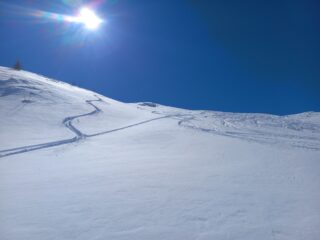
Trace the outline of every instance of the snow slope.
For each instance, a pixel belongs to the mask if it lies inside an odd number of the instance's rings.
[[[122,103],[89,91],[25,71],[15,71],[0,66],[0,239],[8,240],[15,239],[163,239],[260,239],[320,239],[320,113],[312,112],[280,117],[266,114],[242,114],[205,111],[192,111],[168,107],[150,103]]]

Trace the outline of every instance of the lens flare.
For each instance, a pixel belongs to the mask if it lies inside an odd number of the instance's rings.
[[[37,10],[32,12],[31,15],[44,19],[49,20],[64,22],[76,23],[80,23],[84,25],[86,29],[94,30],[98,28],[103,21],[103,20],[96,15],[94,11],[86,7],[84,7],[79,10],[79,12],[77,16],[72,16],[55,13],[48,12]]]
[[[35,18],[31,23],[42,24],[57,23],[50,26],[54,29],[48,30],[50,29],[44,26],[40,29],[44,32],[48,31],[57,35],[61,38],[64,44],[72,44],[77,46],[96,40],[105,36],[106,32],[104,29],[97,31],[102,24],[106,24],[109,23],[96,14],[95,11],[104,0],[93,0],[88,4],[81,7],[80,3],[84,0],[65,0],[70,7],[66,8],[59,8],[64,13],[60,13],[42,10],[10,3],[6,3],[0,0],[0,7],[1,13],[7,14],[10,16],[15,16],[15,20],[20,20],[27,21],[29,17]],[[72,12],[75,14],[64,14],[67,12]],[[81,8],[75,9],[76,5]]]
[[[85,26],[86,28],[90,29],[94,29],[98,28],[98,27],[102,22],[102,21],[93,11],[86,7],[83,7],[80,11],[78,18],[79,22],[82,22]]]

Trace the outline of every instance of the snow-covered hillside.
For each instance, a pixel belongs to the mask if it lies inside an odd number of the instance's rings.
[[[193,111],[173,108],[151,103],[126,104],[74,86],[31,73],[0,67],[0,240],[45,239],[96,239],[156,239],[217,239],[221,240],[234,239],[257,240],[299,239],[318,240],[320,235],[320,113],[310,112],[287,116],[278,116],[263,114],[242,114],[205,111]]]

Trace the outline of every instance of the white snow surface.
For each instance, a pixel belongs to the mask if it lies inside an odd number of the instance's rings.
[[[25,71],[18,71],[0,66],[0,240],[67,240],[144,239],[227,240],[231,239],[260,240],[293,240],[298,239],[319,240],[320,235],[320,113],[310,112],[285,116],[184,110],[146,102],[129,104],[116,101],[93,92]]]

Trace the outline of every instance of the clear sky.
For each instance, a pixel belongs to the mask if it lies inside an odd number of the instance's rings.
[[[38,73],[89,89],[118,100],[127,102],[148,101],[190,109],[202,109],[237,112],[262,112],[282,115],[307,111],[320,111],[320,0],[278,0],[274,1],[238,0],[100,0],[91,1],[71,0],[0,0],[0,65],[12,66],[19,57],[26,70]],[[77,24],[48,19],[50,14],[40,14],[37,10],[70,15],[74,15],[82,5],[90,5],[105,22],[95,31],[88,30]]]

